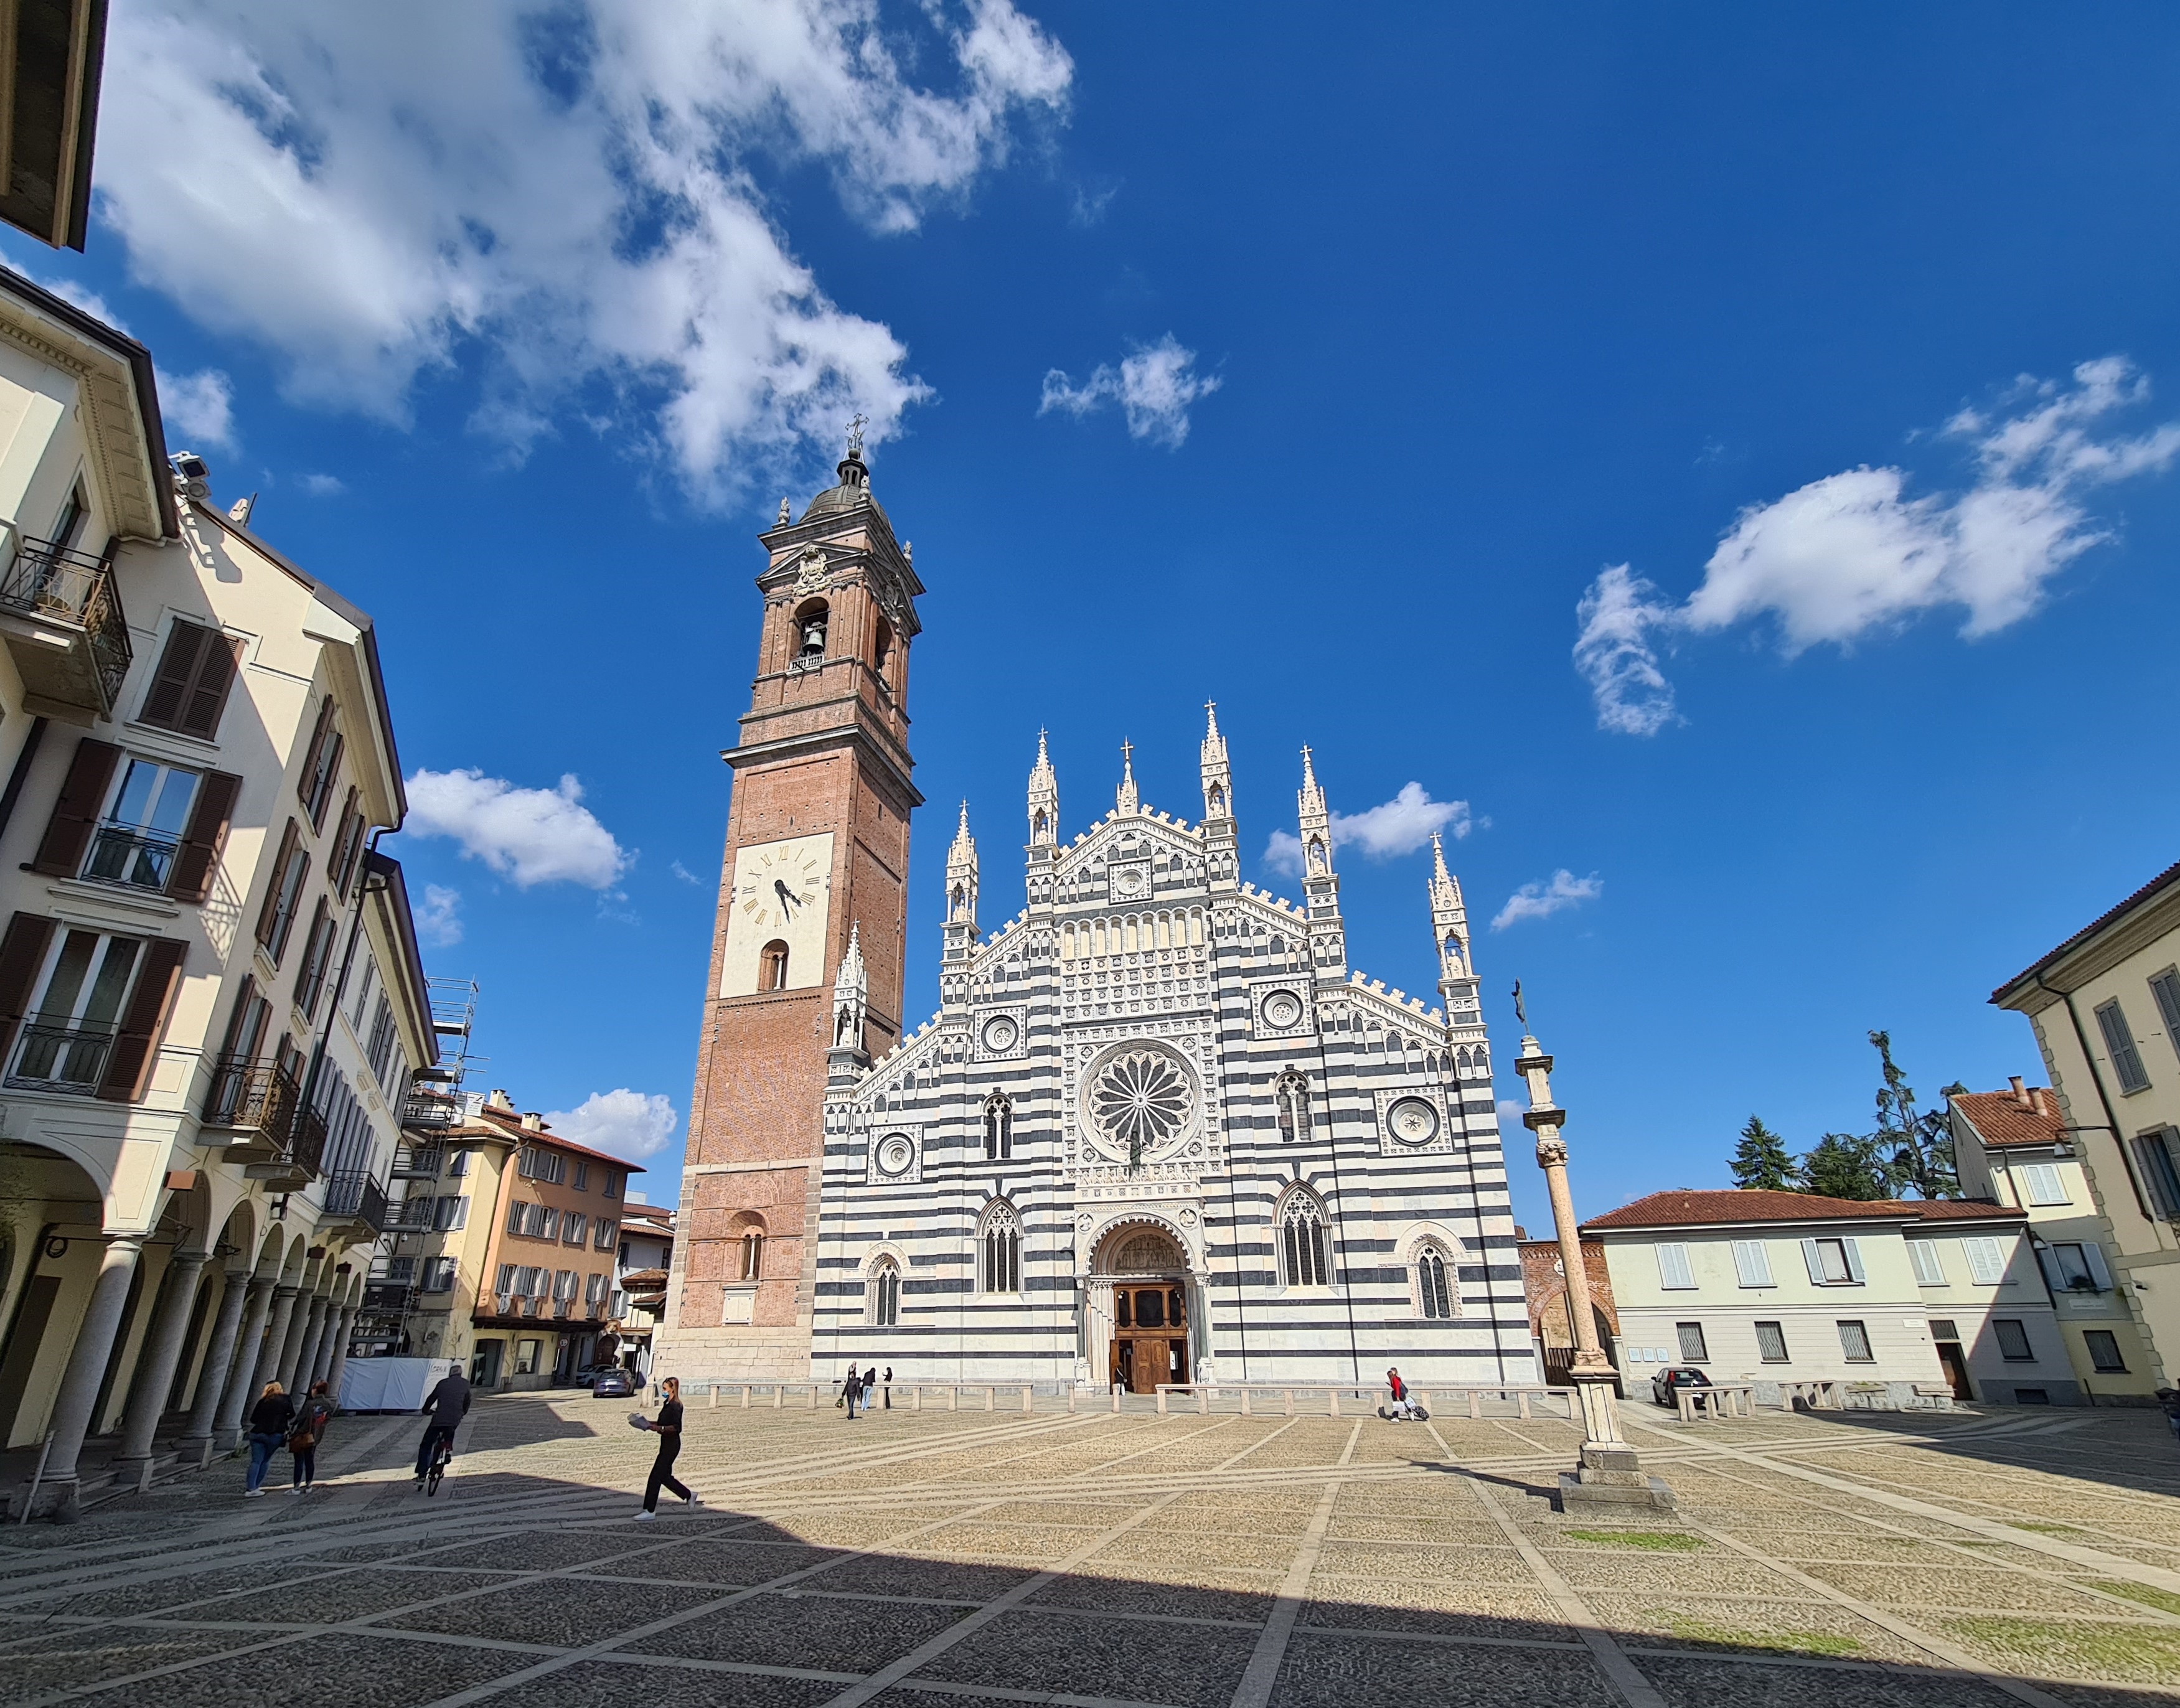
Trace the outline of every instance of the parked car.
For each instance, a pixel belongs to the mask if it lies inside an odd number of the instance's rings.
[[[1676,1407],[1677,1392],[1680,1389],[1712,1386],[1710,1380],[1700,1369],[1687,1367],[1671,1367],[1657,1372],[1652,1378],[1654,1400],[1660,1407]]]
[[[589,1385],[593,1398],[625,1398],[633,1397],[637,1390],[634,1375],[625,1369],[615,1367],[599,1369]]]

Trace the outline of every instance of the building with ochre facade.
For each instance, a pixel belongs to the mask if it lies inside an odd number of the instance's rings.
[[[802,1380],[875,1362],[905,1380],[1022,1381],[1148,1391],[1159,1382],[1362,1380],[1394,1364],[1418,1382],[1536,1380],[1462,894],[1438,850],[1425,893],[1441,1009],[1350,972],[1329,806],[1306,752],[1297,803],[1302,899],[1291,903],[1241,879],[1233,776],[1214,713],[1201,744],[1202,818],[1192,822],[1142,803],[1125,751],[1114,807],[1071,841],[1061,835],[1059,783],[1042,737],[1027,787],[1022,908],[994,931],[983,926],[982,865],[965,806],[946,857],[939,1013],[911,1031],[901,1021],[911,772],[905,700],[919,583],[852,448],[834,487],[768,533],[760,667],[740,745],[724,756],[736,773],[659,1371],[695,1380]]]

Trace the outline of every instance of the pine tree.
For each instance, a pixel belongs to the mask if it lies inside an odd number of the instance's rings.
[[[1741,1132],[1741,1141],[1729,1165],[1737,1187],[1791,1192],[1800,1188],[1797,1163],[1781,1137],[1765,1127],[1759,1116],[1753,1114]]]
[[[1914,1093],[1891,1055],[1889,1032],[1873,1030],[1867,1035],[1880,1055],[1883,1083],[1875,1096],[1877,1129],[1867,1141],[1887,1196],[1900,1196],[1909,1191],[1925,1199],[1959,1198],[1961,1193],[1948,1117],[1942,1110],[1917,1114]]]
[[[1883,1199],[1890,1195],[1885,1173],[1871,1139],[1851,1134],[1827,1133],[1803,1159],[1803,1190],[1819,1196],[1864,1201]]]

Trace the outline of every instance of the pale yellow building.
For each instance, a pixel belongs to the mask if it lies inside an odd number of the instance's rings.
[[[2176,864],[1993,993],[1992,1003],[2029,1017],[2060,1106],[2054,1134],[2072,1148],[2089,1212],[2101,1227],[2116,1297],[2140,1339],[2145,1365],[2128,1370],[2156,1388],[2180,1382],[2180,866]]]

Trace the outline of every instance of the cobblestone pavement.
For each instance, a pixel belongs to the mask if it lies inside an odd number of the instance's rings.
[[[2036,1410],[1765,1418],[1683,1426],[1641,1405],[1627,1408],[1647,1458],[1679,1491],[1681,1513],[1625,1529],[1562,1518],[1541,1496],[1576,1445],[1561,1421],[1439,1418],[1425,1427],[1349,1418],[882,1412],[872,1417],[692,1405],[680,1470],[707,1504],[632,1523],[651,1442],[623,1424],[629,1405],[577,1396],[502,1397],[478,1406],[446,1490],[428,1502],[409,1482],[417,1419],[343,1418],[322,1451],[319,1491],[241,1501],[239,1461],[105,1504],[76,1526],[0,1531],[0,1700],[234,1708],[314,1700],[360,1708],[506,1700],[530,1708],[639,1702],[948,1708],[1006,1702],[1297,1708],[1339,1704],[1795,1704],[1800,1708],[2169,1703],[2180,1695],[2180,1453],[2155,1414]]]

